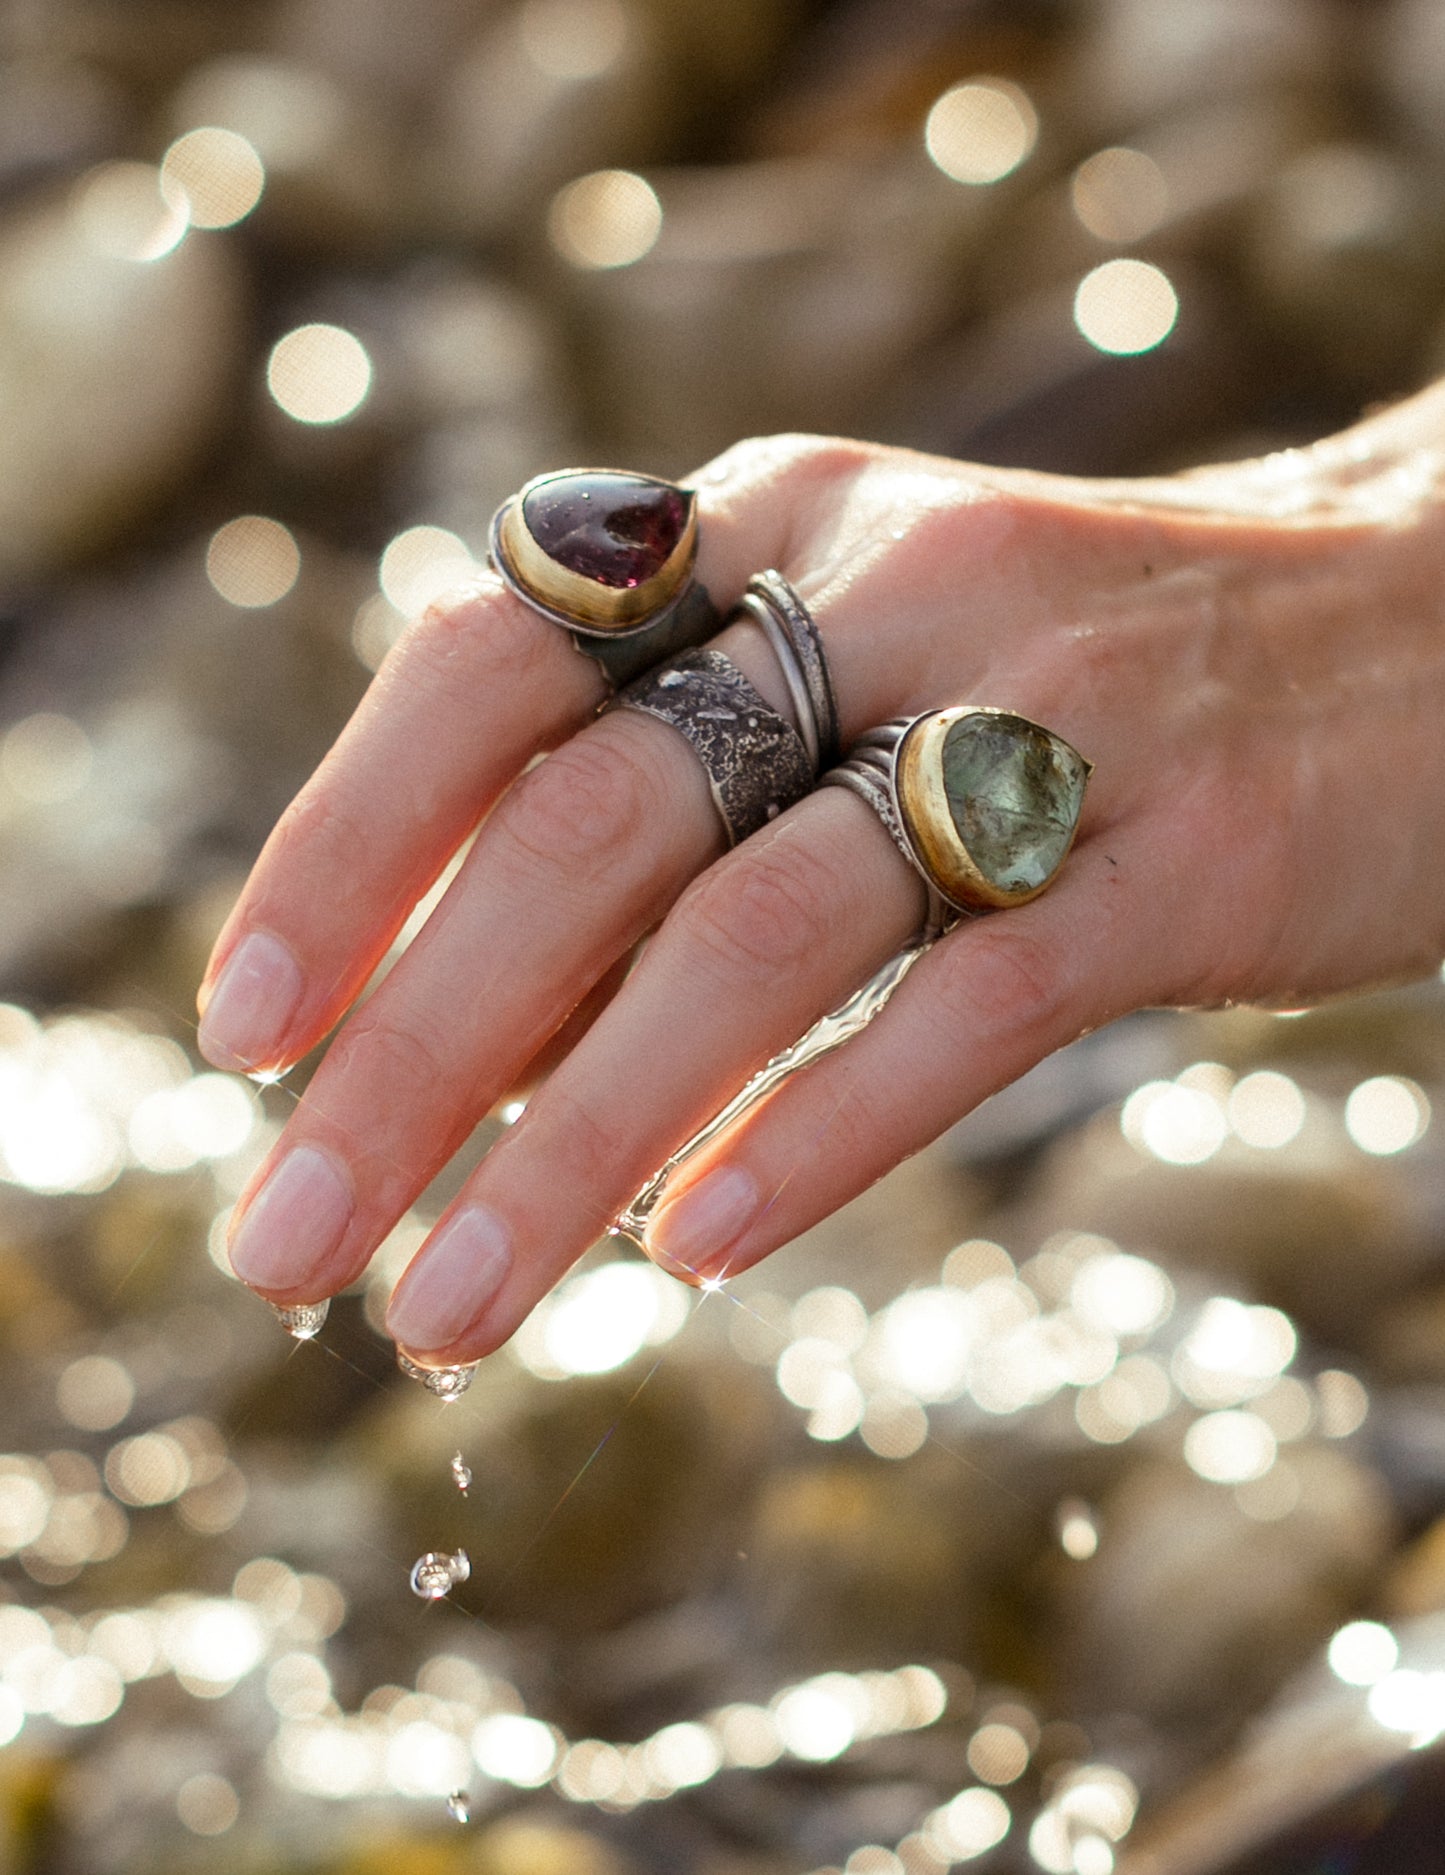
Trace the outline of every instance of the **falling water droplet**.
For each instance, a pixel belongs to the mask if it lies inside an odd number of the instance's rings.
[[[462,1453],[459,1451],[454,1454],[450,1464],[451,1476],[459,1491],[464,1495],[468,1493],[473,1477],[470,1467],[466,1464]]]
[[[470,1386],[479,1364],[474,1362],[460,1365],[428,1369],[411,1360],[405,1353],[398,1351],[398,1364],[402,1372],[421,1383],[429,1391],[444,1402],[451,1402],[460,1398]]]
[[[459,1824],[465,1824],[470,1821],[471,1809],[469,1794],[464,1790],[455,1790],[447,1797],[447,1809],[454,1820]]]
[[[273,1311],[282,1325],[293,1338],[302,1341],[314,1338],[326,1321],[330,1305],[330,1299],[326,1298],[316,1303],[287,1306],[272,1304]]]
[[[452,1588],[465,1582],[470,1577],[470,1562],[465,1549],[451,1554],[444,1552],[427,1552],[414,1564],[410,1574],[410,1585],[414,1593],[423,1600],[433,1601],[445,1596]]]

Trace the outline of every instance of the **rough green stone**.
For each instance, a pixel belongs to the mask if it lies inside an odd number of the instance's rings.
[[[954,823],[977,868],[1001,891],[1016,892],[1038,888],[1049,878],[1066,852],[1080,812],[1088,769],[1077,753],[1025,719],[1007,714],[961,717],[945,734],[942,757],[944,787]]]

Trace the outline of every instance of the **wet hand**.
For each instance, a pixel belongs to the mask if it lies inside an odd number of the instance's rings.
[[[869,1029],[793,1079],[677,1175],[648,1231],[651,1254],[693,1277],[735,1273],[807,1228],[1063,1042],[1143,1004],[1299,999],[1429,968],[1445,948],[1445,637],[1438,624],[1445,546],[1427,446],[1445,423],[1429,398],[1312,452],[1179,478],[1108,484],[994,471],[866,445],[784,437],[741,445],[699,475],[699,575],[724,611],[760,567],[781,568],[810,607],[827,649],[845,746],[873,724],[962,702],[1004,707],[1045,724],[1095,763],[1077,842],[1052,890],[1029,904],[963,922],[932,948]],[[400,1344],[430,1366],[474,1359],[502,1342],[655,1170],[768,1060],[849,993],[920,926],[925,890],[867,806],[840,788],[818,789],[730,851],[696,755],[671,727],[628,710],[594,718],[605,682],[567,637],[489,575],[467,598],[426,614],[393,651],[341,739],[276,829],[218,943],[202,992],[202,1048],[218,1066],[281,1070],[342,1024],[290,1122],[236,1210],[231,1253],[239,1276],[279,1304],[315,1301],[344,1287],[472,1129],[544,1055],[552,1070],[449,1208],[398,1284],[388,1321]],[[415,904],[480,821],[468,856],[416,940],[368,1000],[352,1006]],[[789,686],[757,626],[732,622],[715,640],[781,714],[791,715]]]

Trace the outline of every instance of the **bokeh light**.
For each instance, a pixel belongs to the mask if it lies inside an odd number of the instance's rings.
[[[1332,1636],[1327,1651],[1329,1666],[1338,1679],[1352,1686],[1372,1686],[1396,1669],[1399,1658],[1399,1644],[1389,1629],[1374,1621],[1358,1620],[1345,1625]]]
[[[1165,340],[1174,327],[1179,313],[1179,297],[1166,274],[1154,264],[1129,257],[1106,261],[1085,276],[1074,295],[1074,319],[1081,335],[1098,350],[1115,355],[1132,355],[1151,350]]]
[[[241,515],[223,525],[212,535],[206,551],[206,574],[213,588],[223,599],[240,608],[255,609],[273,605],[293,589],[301,568],[301,553],[292,532],[279,522],[260,515]]]
[[[1081,1499],[1068,1498],[1059,1505],[1055,1519],[1059,1542],[1066,1555],[1076,1561],[1086,1561],[1098,1551],[1100,1537],[1098,1525],[1091,1507]]]
[[[176,201],[165,198],[160,171],[148,164],[123,160],[102,164],[80,180],[75,199],[76,222],[83,240],[99,255],[112,259],[141,263],[158,261],[177,248],[189,227],[189,209],[179,190],[171,189]]]
[[[1370,1078],[1356,1086],[1348,1097],[1344,1109],[1345,1126],[1352,1140],[1362,1150],[1374,1156],[1391,1156],[1412,1146],[1422,1137],[1430,1124],[1430,1104],[1422,1089],[1412,1081],[1395,1075]]]
[[[993,1720],[980,1727],[970,1740],[965,1753],[969,1769],[985,1784],[998,1786],[1015,1782],[1027,1768],[1031,1754],[1029,1740],[1013,1725]]]
[[[169,146],[160,165],[160,192],[175,211],[187,214],[193,226],[211,230],[231,226],[243,219],[259,202],[265,183],[265,169],[255,147],[238,132],[215,126],[205,126],[186,132]]]
[[[1069,1290],[1073,1311],[1090,1325],[1120,1335],[1143,1334],[1155,1329],[1168,1317],[1173,1305],[1173,1286],[1164,1272],[1148,1260],[1134,1255],[1105,1250],[1087,1259],[1080,1267]]]
[[[519,1714],[499,1713],[483,1719],[472,1734],[472,1750],[478,1767],[489,1776],[521,1788],[536,1788],[546,1783],[552,1774],[558,1755],[557,1738],[549,1727],[537,1720]]]
[[[678,1333],[689,1313],[687,1291],[648,1262],[628,1260],[604,1264],[567,1280],[535,1309],[510,1345],[515,1357],[537,1377],[557,1381],[574,1375],[603,1373],[620,1367],[647,1347],[660,1346]]]
[[[1073,174],[1070,185],[1072,205],[1081,224],[1100,240],[1124,245],[1144,238],[1163,221],[1169,210],[1169,190],[1163,173],[1155,160],[1143,152],[1121,145],[1098,151],[1080,164]]]
[[[930,1814],[922,1832],[930,1847],[950,1861],[968,1861],[981,1856],[1004,1840],[1012,1826],[1012,1814],[1008,1805],[996,1791],[981,1787],[963,1790],[948,1803]]]
[[[1375,1682],[1369,1689],[1367,1707],[1371,1717],[1385,1729],[1407,1735],[1416,1747],[1435,1741],[1445,1729],[1445,1671],[1423,1671],[1399,1668]]]
[[[276,342],[268,358],[267,385],[277,406],[294,420],[310,425],[330,425],[353,416],[368,397],[372,381],[372,362],[360,339],[344,328],[326,323],[312,323],[292,330]]]
[[[928,156],[944,174],[961,183],[981,185],[997,182],[1016,170],[1034,150],[1038,134],[1038,117],[1025,91],[1004,79],[983,78],[956,85],[941,95],[929,110],[923,137]]]
[[[223,1834],[235,1825],[240,1813],[239,1797],[233,1785],[222,1776],[212,1773],[199,1773],[187,1778],[180,1786],[176,1795],[176,1812],[187,1829],[200,1836],[211,1837]]]
[[[89,1431],[109,1430],[124,1420],[134,1403],[135,1387],[131,1376],[121,1362],[105,1355],[86,1355],[72,1361],[61,1371],[56,1390],[57,1405],[63,1416],[77,1428]]]
[[[1120,1121],[1123,1132],[1133,1145],[1168,1164],[1200,1165],[1215,1155],[1228,1137],[1228,1123],[1220,1099],[1203,1087],[1176,1082],[1151,1081],[1136,1089],[1123,1104]]]
[[[1231,1090],[1226,1101],[1226,1115],[1231,1129],[1243,1144],[1262,1150],[1278,1150],[1290,1144],[1299,1134],[1304,1124],[1307,1110],[1304,1096],[1296,1082],[1280,1072],[1261,1070],[1242,1077]]]
[[[1362,1426],[1369,1413],[1370,1403],[1368,1390],[1357,1376],[1341,1369],[1326,1369],[1316,1375],[1314,1384],[1321,1433],[1330,1438],[1348,1438]]]
[[[1259,1415],[1245,1410],[1221,1410],[1203,1415],[1190,1426],[1184,1438],[1184,1455],[1192,1470],[1210,1482],[1237,1484],[1262,1477],[1276,1461],[1277,1445],[1274,1433]]]
[[[547,230],[557,254],[577,267],[590,270],[605,270],[633,265],[651,251],[661,232],[664,212],[656,192],[644,178],[628,170],[602,170],[578,178],[556,193],[547,213]]]
[[[443,597],[465,586],[482,570],[464,541],[455,532],[424,524],[406,528],[388,543],[379,560],[379,580],[383,597],[401,618],[416,617]]]

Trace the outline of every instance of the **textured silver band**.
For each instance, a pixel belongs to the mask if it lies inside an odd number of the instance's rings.
[[[791,694],[800,733],[816,771],[835,762],[839,753],[838,712],[825,651],[815,620],[790,583],[777,570],[769,569],[753,575],[739,604],[766,633]]]
[[[942,895],[924,867],[909,838],[897,801],[895,778],[895,755],[913,719],[896,719],[867,731],[856,743],[845,762],[823,773],[817,785],[840,785],[856,795],[876,813],[895,845],[925,886],[927,898],[923,937],[926,942],[947,930],[963,913]]]
[[[659,718],[685,737],[699,757],[731,845],[736,845],[810,790],[815,772],[799,733],[768,705],[744,674],[725,655],[709,648],[687,650],[627,685],[607,704],[608,709],[630,709]]]
[[[491,519],[488,561],[511,592],[535,613],[568,632],[575,648],[598,664],[611,690],[618,689],[673,653],[704,642],[721,628],[721,616],[703,584],[692,578],[664,608],[626,629],[606,630],[588,626],[534,595],[517,575],[504,548],[502,522],[514,496],[502,504]]]

